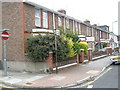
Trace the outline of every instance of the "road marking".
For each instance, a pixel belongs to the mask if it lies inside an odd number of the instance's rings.
[[[88,88],[93,88],[93,85],[88,85],[87,89]]]
[[[4,82],[6,82],[12,84],[17,83],[23,81],[21,79],[13,78],[15,79],[11,79]]]
[[[0,87],[7,88],[13,88],[15,87],[4,86],[6,85],[0,85]]]
[[[91,81],[79,86],[74,87],[74,88],[78,88],[86,86],[91,84],[97,80],[106,73],[112,69],[112,67],[110,67],[102,73],[97,77],[96,76],[95,80]]]
[[[61,76],[55,76],[49,79],[54,80],[55,80],[59,81],[65,79],[67,77]]]
[[[85,73],[89,74],[95,74],[99,72],[98,70],[89,70],[89,71]]]
[[[25,80],[28,82],[35,81],[35,80],[40,79],[46,76],[35,76],[33,77]]]

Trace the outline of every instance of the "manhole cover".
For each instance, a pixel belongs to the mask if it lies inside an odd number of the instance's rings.
[[[30,82],[26,83],[27,85],[31,85],[33,83],[28,83]]]

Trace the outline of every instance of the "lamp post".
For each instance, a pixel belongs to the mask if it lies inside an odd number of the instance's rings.
[[[112,35],[114,41],[114,37],[113,26],[114,23],[119,22],[117,21],[118,20],[112,22],[112,33],[113,31]],[[115,40],[113,43],[114,47],[113,45],[114,51],[115,54]]]

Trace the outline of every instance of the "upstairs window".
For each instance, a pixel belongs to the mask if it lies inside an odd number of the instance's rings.
[[[89,27],[87,27],[87,36],[89,36]]]
[[[62,26],[62,21],[60,16],[58,16],[58,26]]]
[[[100,30],[100,40],[102,38],[102,34]]]
[[[66,19],[66,28],[69,29],[69,19]]]
[[[77,22],[75,23],[76,33],[80,33],[78,31],[78,26]]]
[[[43,11],[43,28],[48,28],[48,15],[47,11]]]
[[[37,27],[41,27],[41,16],[40,9],[35,9],[35,26]]]
[[[81,24],[79,24],[79,34],[82,34],[81,29]]]

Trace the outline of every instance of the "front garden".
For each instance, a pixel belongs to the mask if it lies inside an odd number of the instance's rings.
[[[28,58],[34,62],[45,62],[48,57],[49,53],[49,52],[53,52],[53,60],[54,64],[56,62],[55,57],[57,51],[57,55],[58,66],[70,63],[76,62],[76,55],[80,53],[80,49],[84,49],[84,53],[87,54],[88,44],[85,42],[80,42],[78,41],[79,39],[77,34],[72,32],[70,31],[72,30],[67,30],[65,33],[62,29],[60,32],[61,32],[59,36],[56,37],[57,41],[56,39],[57,45],[57,50],[55,48],[55,35],[53,34],[49,34],[42,36],[43,35],[31,36],[33,35],[28,36],[27,40],[26,41],[26,50]]]

